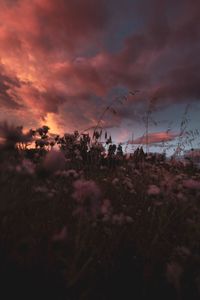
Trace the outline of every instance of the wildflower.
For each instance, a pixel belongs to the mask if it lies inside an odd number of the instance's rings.
[[[110,216],[106,214],[106,215],[103,216],[102,221],[104,222],[108,222],[110,220]]]
[[[177,246],[179,247],[175,247],[177,248],[175,249],[177,253],[178,254],[183,257],[186,257],[191,255],[191,253],[190,249],[186,248],[188,247],[182,246]]]
[[[155,185],[149,185],[148,189],[147,194],[151,196],[152,195],[153,196],[161,194],[160,193],[160,188]]]
[[[100,166],[100,170],[102,170],[103,171],[109,169],[105,166]]]
[[[57,172],[57,174],[61,175],[62,176],[67,177],[78,178],[79,176],[79,175],[75,170],[71,169],[69,170],[65,171],[67,170]]]
[[[154,204],[155,206],[159,207],[163,205],[163,202],[159,201],[155,201]]]
[[[200,276],[197,276],[195,280],[195,281],[197,288],[199,296],[200,296]]]
[[[22,167],[25,172],[31,175],[33,175],[35,172],[35,167],[33,163],[29,160],[28,159],[24,159],[22,162]]]
[[[177,195],[177,199],[184,201],[186,200],[186,198],[182,192],[179,192]]]
[[[125,219],[127,223],[133,223],[133,218],[129,216],[126,216]]]
[[[85,216],[86,214],[86,212],[83,206],[78,206],[73,212],[73,216],[79,215],[77,216]]]
[[[47,195],[48,198],[52,198],[54,195],[54,193],[50,192],[48,192]]]
[[[189,180],[185,180],[183,183],[183,186],[188,189],[197,190],[199,190],[200,188],[200,181],[199,181],[192,179],[187,179]]]
[[[136,191],[133,189],[131,189],[130,192],[130,194],[132,194],[136,195]]]
[[[123,183],[125,186],[127,188],[131,190],[132,190],[134,186],[133,185],[130,178],[126,177],[123,182]]]
[[[180,174],[176,175],[176,180],[181,180],[184,176],[184,174]]]
[[[100,209],[102,214],[104,215],[108,215],[110,213],[111,205],[110,200],[108,199],[104,199]]]
[[[43,193],[48,193],[48,188],[44,186],[38,186],[34,188],[35,193],[36,192]]]
[[[131,190],[132,192],[133,188],[133,183],[132,185],[131,181],[127,181],[126,184],[127,188]]]
[[[75,190],[72,196],[78,203],[81,214],[86,214],[91,213],[95,217],[99,209],[100,204],[99,203],[101,192],[99,188],[96,183],[92,180],[86,181],[88,180],[80,179],[76,181],[75,181],[73,185]]]
[[[80,155],[80,150],[76,149],[74,152],[75,155],[78,156]]]
[[[120,166],[119,169],[120,171],[125,172],[126,170],[126,168],[122,166]]]
[[[180,289],[180,282],[181,276],[183,272],[181,265],[176,262],[171,262],[167,264],[166,275],[167,279],[176,289],[178,292]]]
[[[91,199],[91,200],[95,199],[99,199],[100,195],[100,190],[96,183],[94,181],[90,180],[89,181],[85,180],[78,180],[74,182],[74,185],[75,191],[72,196],[77,202],[82,203],[87,199]]]
[[[83,160],[82,155],[81,157],[81,152],[77,149],[74,151],[75,157],[77,160]]]
[[[48,152],[45,158],[43,165],[44,169],[50,172],[55,173],[56,171],[64,169],[65,162],[65,158],[63,153],[61,151],[51,150],[52,151]]]
[[[118,178],[114,178],[112,181],[112,185],[116,186],[119,182],[119,179]]]
[[[62,241],[66,240],[67,236],[67,228],[65,225],[61,230],[61,231],[53,235],[52,240],[56,242],[58,241]]]
[[[35,167],[33,163],[29,160],[28,159],[24,159],[21,163],[21,164],[16,166],[16,171],[19,173],[25,173],[23,174],[33,175],[35,172]]]
[[[113,223],[115,224],[122,225],[125,220],[125,217],[123,213],[119,213],[121,214],[117,214],[113,215],[112,220]]]
[[[47,140],[43,139],[38,139],[35,141],[36,147],[44,148],[43,147],[50,145],[49,144],[49,142]]]

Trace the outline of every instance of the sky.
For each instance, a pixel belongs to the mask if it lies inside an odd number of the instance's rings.
[[[153,150],[168,142],[176,144],[181,131],[182,121],[187,119],[187,127],[185,131],[200,129],[199,115],[200,111],[200,2],[196,0],[167,0],[31,0],[0,0],[0,122],[6,121],[18,125],[22,125],[26,128],[34,128],[47,124],[54,133],[71,132],[76,129],[81,131],[94,126],[100,121],[101,126],[113,135],[114,140],[124,142],[129,141],[133,146],[137,143],[145,143],[144,138],[147,117],[149,113],[148,132],[148,141]],[[198,138],[188,146],[199,147]],[[111,108],[106,111],[101,121],[102,113],[107,107]]]

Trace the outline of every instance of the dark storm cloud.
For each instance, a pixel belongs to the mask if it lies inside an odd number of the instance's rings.
[[[45,114],[46,113],[58,113],[58,107],[64,103],[65,101],[66,95],[63,94],[51,87],[50,87],[46,90],[42,91],[38,89],[31,84],[24,84],[22,89],[25,96],[25,97],[29,98],[28,101],[28,105],[33,106]]]
[[[19,105],[19,100],[17,94],[18,93],[14,90],[17,88],[20,88],[21,84],[19,80],[17,78],[8,76],[4,73],[3,68],[4,67],[0,66],[0,105],[9,109],[20,109],[21,107],[20,103]]]
[[[109,15],[108,8],[105,1],[81,0],[61,0],[55,1],[52,0],[48,1],[36,1],[34,9],[34,13],[35,21],[38,31],[32,32],[30,38],[30,42],[34,46],[45,52],[56,51],[59,47],[61,51],[68,51],[79,52],[76,47],[80,47],[81,52],[91,46],[91,41],[97,44],[97,35],[104,31],[109,20]]]
[[[54,113],[64,120],[65,114],[64,109],[75,125],[80,120],[86,127],[94,124],[100,110],[104,108],[110,92],[116,88],[122,88],[127,90],[140,89],[143,93],[132,101],[127,103],[127,108],[122,107],[118,114],[118,122],[136,117],[134,107],[136,102],[146,105],[146,100],[158,96],[158,104],[165,106],[169,101],[176,103],[200,99],[200,91],[199,87],[200,77],[199,69],[200,63],[199,55],[200,45],[200,2],[185,0],[181,1],[147,0],[104,1],[84,0],[55,1],[51,0],[20,0],[16,1],[6,0],[0,0],[1,9],[0,14],[0,56],[6,68],[13,73],[13,77],[20,78],[20,81],[31,83],[18,86],[1,77],[1,105],[5,107],[18,108],[17,99],[21,99],[29,110],[37,111],[43,114]],[[83,101],[82,95],[88,95],[87,100]]]

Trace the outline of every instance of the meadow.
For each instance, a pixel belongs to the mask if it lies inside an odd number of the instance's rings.
[[[130,155],[125,154],[121,146],[113,144],[111,137],[99,130],[95,130],[93,136],[76,132],[62,136],[50,135],[47,125],[24,134],[22,127],[14,127],[4,123],[3,128],[4,135],[0,150],[0,269],[1,293],[5,295],[4,299],[11,299],[13,293],[22,299],[54,299],[81,300],[93,299],[97,300],[118,299],[199,299],[200,295],[200,170],[190,161],[178,161],[173,158],[167,159],[164,154],[146,154],[141,147]],[[106,143],[100,143],[103,134]]]

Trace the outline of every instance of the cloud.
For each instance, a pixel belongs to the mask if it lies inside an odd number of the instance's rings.
[[[198,100],[199,102],[200,96],[200,84],[199,86],[200,78],[199,70],[200,66],[200,60],[195,63],[192,61],[183,62],[182,64],[169,71],[167,75],[164,77],[160,86],[153,91],[153,95],[163,100],[172,98],[170,99],[177,101],[184,101],[184,100],[188,101],[188,99],[193,100]],[[191,56],[190,59],[191,61]]]
[[[125,119],[140,119],[136,112],[137,105],[146,110],[146,100],[156,96],[158,100],[158,105],[165,107],[169,103],[179,103],[191,101],[200,101],[200,75],[199,71],[200,63],[199,53],[200,45],[200,6],[199,1],[179,0],[175,3],[171,0],[167,2],[163,0],[142,1],[122,0],[101,1],[85,0],[32,0],[0,0],[1,9],[0,14],[0,60],[4,70],[0,69],[0,103],[3,109],[20,110],[22,115],[33,119],[46,119],[49,114],[54,115],[60,124],[68,123],[67,128],[78,125],[85,128],[94,125],[100,113],[110,101],[109,96],[117,89],[128,90],[139,89],[143,92],[126,103],[127,106],[118,107],[118,114],[111,124],[122,124]]]
[[[17,78],[7,75],[4,70],[2,66],[0,64],[0,105],[9,109],[20,109],[22,106],[19,101],[19,98],[17,94],[17,89],[20,88],[21,84],[19,80]]]
[[[88,39],[94,42],[98,42],[98,35],[102,33],[109,19],[109,13],[106,1],[78,0],[67,0],[69,1],[61,0],[56,1],[52,0],[36,0],[30,1],[24,0],[20,0],[11,6],[8,1],[1,0],[2,9],[0,15],[5,24],[1,26],[9,33],[13,31],[16,33],[16,40],[18,38],[23,44],[24,50],[29,51],[31,46],[35,50],[37,55],[50,55],[59,52],[63,54],[67,52],[76,51],[77,47],[83,51],[84,47],[86,50],[91,43],[87,43]]]
[[[178,133],[162,132],[153,132],[155,133],[150,133],[146,136],[147,135],[144,135],[132,141],[133,140],[129,140],[128,143],[131,144],[146,144],[147,140],[148,142],[148,144],[153,144],[167,142],[171,141],[176,139],[179,135]]]

